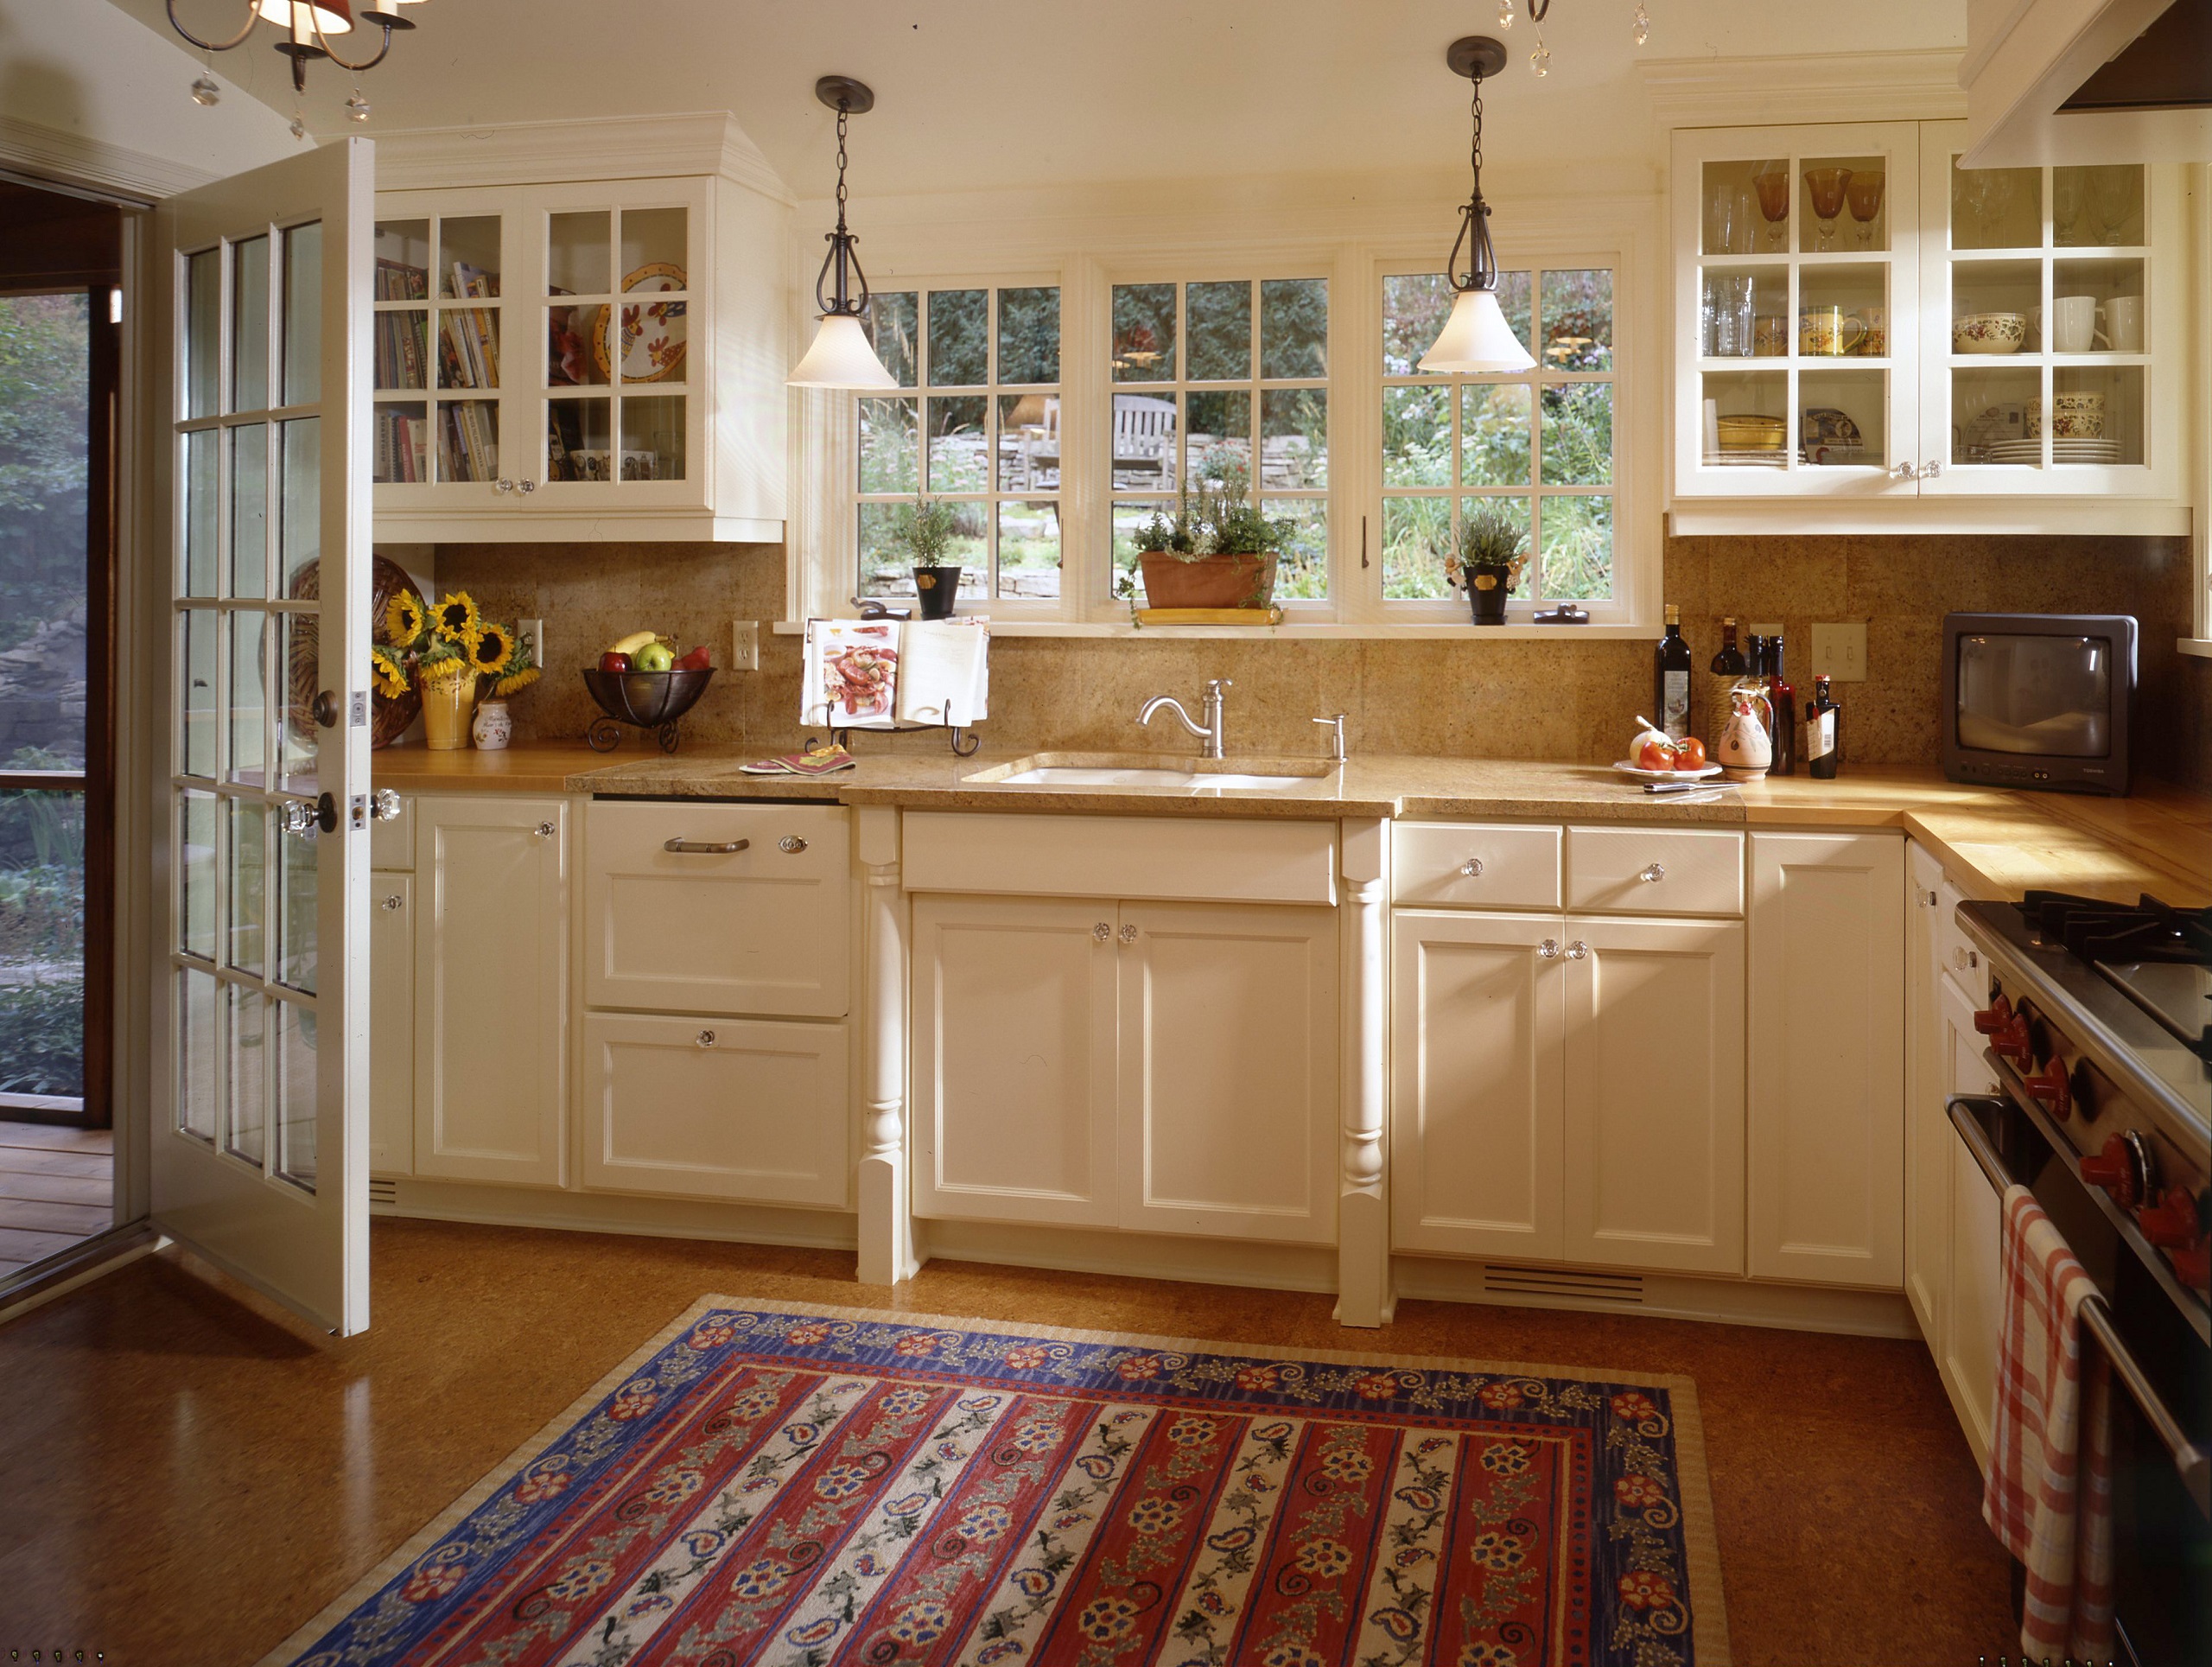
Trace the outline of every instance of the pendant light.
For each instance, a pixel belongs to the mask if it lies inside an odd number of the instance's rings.
[[[837,219],[835,231],[826,236],[831,246],[817,279],[816,292],[819,317],[817,334],[805,355],[786,379],[791,386],[873,391],[893,389],[899,385],[877,357],[864,325],[871,294],[855,251],[856,239],[845,224],[848,117],[872,109],[873,90],[858,80],[841,76],[824,76],[816,82],[817,98],[837,111]]]
[[[1460,208],[1461,226],[1447,260],[1447,277],[1456,295],[1452,310],[1436,341],[1419,362],[1419,370],[1432,374],[1522,372],[1533,367],[1534,359],[1504,318],[1497,298],[1497,264],[1487,223],[1491,210],[1483,198],[1480,182],[1482,152],[1482,83],[1485,76],[1497,73],[1506,64],[1505,48],[1493,38],[1478,36],[1459,39],[1447,49],[1446,60],[1452,71],[1473,80],[1471,164],[1472,187],[1470,200]]]

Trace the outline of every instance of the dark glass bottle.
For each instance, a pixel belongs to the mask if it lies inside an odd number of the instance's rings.
[[[1807,709],[1804,728],[1804,752],[1808,775],[1817,779],[1834,779],[1837,775],[1840,760],[1840,709],[1830,695],[1830,678],[1826,674],[1816,674],[1814,698]]]
[[[1798,712],[1795,688],[1788,682],[1784,668],[1784,636],[1778,632],[1767,639],[1764,660],[1769,702],[1773,716],[1773,760],[1769,773],[1795,774],[1796,766]]]
[[[1737,685],[1745,680],[1749,665],[1738,644],[1737,621],[1732,615],[1722,620],[1722,646],[1710,663],[1707,707],[1711,733],[1706,743],[1710,755],[1718,757],[1721,735],[1725,731],[1732,710],[1731,695]]]
[[[1679,606],[1671,603],[1665,606],[1665,632],[1655,652],[1654,720],[1672,740],[1681,741],[1690,735],[1690,701],[1693,661],[1690,651],[1681,632]]]

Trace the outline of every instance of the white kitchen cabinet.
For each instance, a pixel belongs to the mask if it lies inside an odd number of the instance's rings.
[[[413,999],[414,988],[413,875],[378,871],[371,874],[370,963],[371,966],[370,1171],[380,1176],[412,1174],[414,1135]]]
[[[1672,501],[1677,533],[1799,528],[1809,499],[1824,530],[2184,532],[2188,524],[2187,297],[2204,283],[2187,236],[2188,207],[2180,169],[2145,166],[1959,170],[1965,123],[1885,123],[1678,130],[1674,137],[1671,207],[1675,263]],[[1839,169],[1884,179],[1878,210],[1863,223],[1846,200],[1824,232],[1808,176]],[[1967,317],[2017,314],[2024,328],[2012,353],[1955,353],[1954,325]],[[2056,302],[2088,296],[2106,339],[2059,340]],[[2058,435],[2042,413],[2093,397],[2097,433]],[[1772,442],[1724,430],[1752,416],[1786,425]],[[1760,181],[1774,186],[1780,220],[1765,220]],[[1738,329],[1738,298],[1748,292],[1751,327]],[[2138,322],[2113,331],[2126,302]]]
[[[1563,1254],[1566,977],[1567,923],[1558,915],[1399,910],[1393,921],[1392,973],[1395,1006],[1391,1071],[1392,1241],[1398,1250],[1557,1261]]]
[[[375,242],[375,518],[378,538],[390,540],[781,539],[785,511],[789,194],[754,146],[727,116],[686,115],[607,123],[518,124],[487,131],[422,130],[380,138]]]
[[[1300,1242],[1333,1241],[1338,1085],[1338,942],[1334,912],[1318,908],[925,894],[914,899],[911,1032],[917,1214]]]
[[[584,1017],[582,1180],[588,1187],[843,1209],[849,1205],[851,1117],[848,1091],[849,1038],[845,1025],[594,1013]]]
[[[423,1177],[546,1185],[565,1182],[566,1004],[569,910],[566,800],[513,796],[423,795],[417,801],[414,1014],[414,1174]]]
[[[593,1008],[829,1019],[844,1017],[849,1005],[851,866],[849,814],[842,807],[798,805],[594,801],[585,808],[584,1000]]]
[[[1738,922],[1569,918],[1567,981],[1564,1252],[1571,1263],[1735,1275],[1744,1270],[1745,1106],[1745,928]]]
[[[1904,1009],[1904,839],[1893,834],[1755,833],[1751,837],[1748,1090],[1748,1272],[1757,1276],[1896,1290],[1903,1281]]]
[[[1120,1225],[1131,1230],[1333,1244],[1338,1192],[1337,1134],[1340,1099],[1338,923],[1335,911],[1309,907],[1224,906],[1124,902],[1119,909],[1119,1123],[1122,1171]]]
[[[1110,901],[931,895],[912,900],[911,1060],[915,1211],[920,1215],[1110,1226],[1117,1218],[1117,910]]]
[[[1955,1139],[1942,1107],[1948,1091],[1934,917],[1943,878],[1937,859],[1916,843],[1907,847],[1905,886],[1906,957],[1906,1075],[1904,1242],[1905,1292],[1930,1349],[1940,1349],[1948,1257],[1949,1149]]]

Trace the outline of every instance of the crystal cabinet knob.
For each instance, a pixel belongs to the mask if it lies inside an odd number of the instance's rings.
[[[1102,921],[1094,925],[1092,931],[1095,939],[1103,942],[1109,941],[1113,935],[1113,928],[1109,923]]]
[[[1124,924],[1120,929],[1120,939],[1124,944],[1132,944],[1136,941],[1139,934],[1138,928],[1133,924]]]
[[[1568,959],[1578,961],[1585,959],[1589,953],[1589,947],[1585,940],[1577,939],[1569,943],[1565,952]]]
[[[808,842],[803,836],[787,835],[779,839],[778,849],[785,854],[797,854],[804,852],[808,848]]]
[[[1663,864],[1654,861],[1637,875],[1637,878],[1640,881],[1655,883],[1662,881],[1666,875]]]
[[[302,838],[313,839],[319,830],[319,821],[316,808],[313,804],[303,801],[293,801],[284,805],[280,814],[279,825],[282,832]]]
[[[537,825],[535,831],[537,837],[550,838],[555,836],[557,831],[556,824],[551,821],[544,821]]]
[[[1540,958],[1549,960],[1557,958],[1561,951],[1556,939],[1547,938],[1540,942],[1536,948],[1536,952]]]
[[[1912,480],[1917,479],[1919,472],[1916,465],[1909,460],[1895,465],[1890,471],[1891,478],[1901,480]]]
[[[696,1034],[696,1040],[697,1046],[702,1048],[711,1048],[717,1045],[717,1033],[712,1028],[702,1028]]]
[[[1471,857],[1461,865],[1459,871],[1462,875],[1471,878],[1480,878],[1484,871],[1484,863],[1480,857]]]
[[[401,815],[404,806],[401,797],[395,790],[385,788],[374,791],[370,797],[370,814],[374,820],[382,821],[394,820]]]
[[[1940,477],[1943,472],[1944,465],[1941,460],[1930,460],[1922,465],[1919,473],[1919,479],[1930,480]]]
[[[401,895],[394,894],[386,895],[380,899],[378,906],[382,910],[388,912],[397,912],[404,907],[404,900]]]

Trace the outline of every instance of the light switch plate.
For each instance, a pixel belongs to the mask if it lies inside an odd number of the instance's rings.
[[[733,622],[729,669],[734,671],[753,671],[760,669],[759,621],[741,620]]]
[[[539,619],[518,620],[516,628],[518,643],[530,648],[535,664],[543,673],[550,664],[547,656],[543,620]]]
[[[1811,671],[1815,675],[1826,674],[1835,683],[1864,681],[1866,678],[1866,626],[1862,620],[1832,623],[1815,623],[1811,628]]]

